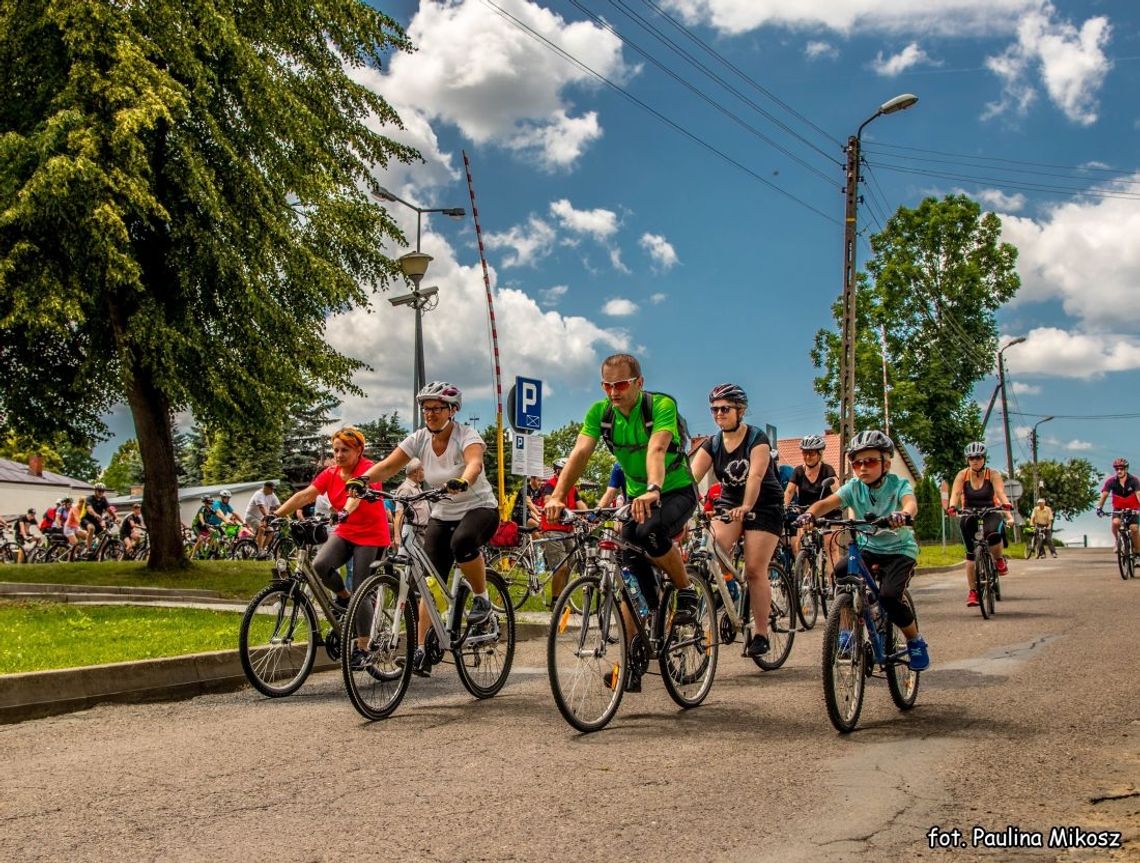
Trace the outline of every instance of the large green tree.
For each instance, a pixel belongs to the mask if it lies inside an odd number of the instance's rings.
[[[113,455],[106,469],[102,472],[100,479],[108,488],[119,494],[129,494],[131,487],[144,484],[144,473],[138,445],[136,439],[129,439],[121,444]]]
[[[1041,496],[1045,496],[1056,517],[1070,520],[1090,509],[1097,500],[1101,476],[1091,462],[1082,458],[1074,458],[1064,462],[1048,460],[1038,462],[1038,475]],[[1034,505],[1033,484],[1033,466],[1031,462],[1018,465],[1015,472],[1025,492],[1018,502],[1018,510],[1024,516],[1028,516]]]
[[[592,499],[604,492],[615,460],[606,447],[599,441],[587,464],[579,483],[588,484],[586,489]],[[569,456],[577,440],[582,423],[571,421],[563,426],[547,433],[544,446],[546,463],[550,464],[557,458]]]
[[[335,351],[323,337],[326,317],[367,303],[370,291],[398,277],[398,267],[384,254],[385,240],[403,241],[393,221],[368,195],[379,189],[372,171],[392,159],[409,161],[415,154],[374,129],[400,125],[388,103],[350,76],[350,69],[381,64],[389,51],[410,47],[394,21],[359,0],[288,0],[254,4],[220,0],[8,0],[0,6],[0,311],[0,415],[19,430],[44,433],[63,429],[92,437],[108,404],[123,398],[131,409],[148,483],[145,512],[151,539],[151,568],[183,565],[172,416],[180,409],[217,428],[270,424],[314,381],[348,392],[360,363]]]
[[[883,378],[880,333],[885,330],[891,429],[896,436],[922,450],[928,469],[937,477],[948,478],[961,464],[962,446],[980,435],[980,413],[971,395],[976,383],[993,370],[998,334],[994,312],[1013,297],[1021,283],[1015,269],[1017,248],[1000,241],[1001,220],[964,195],[951,195],[942,199],[926,198],[916,209],[899,208],[882,231],[869,239],[873,255],[858,278],[855,407],[857,428],[884,427]],[[810,356],[822,373],[815,381],[815,389],[828,400],[831,423],[838,425],[840,337],[837,331],[819,330]],[[842,303],[832,306],[836,323],[842,322]]]

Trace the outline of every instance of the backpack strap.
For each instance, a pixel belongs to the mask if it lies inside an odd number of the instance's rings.
[[[605,407],[603,413],[600,423],[600,434],[603,442],[612,455],[615,451],[613,435],[614,413],[614,408],[612,402],[608,402]]]

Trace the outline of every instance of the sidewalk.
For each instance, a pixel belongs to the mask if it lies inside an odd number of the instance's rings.
[[[247,685],[237,649],[156,659],[0,676],[0,725],[86,709],[105,702],[133,702],[186,699],[210,692],[234,690]],[[126,604],[159,607],[184,607],[243,612],[247,606],[211,591],[152,588],[73,585],[0,583],[0,600],[33,600],[82,604]],[[548,628],[549,614],[526,612],[516,614],[516,641],[545,637]],[[331,661],[323,648],[318,648],[314,673],[339,668],[339,664]]]

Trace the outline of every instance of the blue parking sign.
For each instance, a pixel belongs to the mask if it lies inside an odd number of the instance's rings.
[[[519,431],[534,431],[541,430],[542,381],[516,376],[513,425]]]

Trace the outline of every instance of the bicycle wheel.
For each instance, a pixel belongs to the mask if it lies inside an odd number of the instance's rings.
[[[706,580],[693,569],[689,568],[691,588],[696,595],[696,608],[678,607],[678,592],[671,584],[667,585],[657,618],[661,623],[661,649],[658,657],[664,685],[671,698],[680,706],[687,709],[697,706],[706,698],[714,680],[718,656],[717,619],[713,594]]]
[[[855,614],[852,594],[845,591],[836,597],[825,626],[822,653],[822,670],[824,697],[829,720],[840,733],[850,733],[856,727],[863,703],[866,659],[864,621]]]
[[[240,560],[253,559],[257,557],[258,551],[256,543],[253,539],[247,537],[239,540],[234,543],[230,549],[229,554],[230,559]]]
[[[791,576],[777,563],[773,562],[769,567],[769,580],[771,587],[771,606],[767,634],[769,642],[769,650],[765,655],[754,657],[755,664],[765,671],[776,670],[784,664],[790,653],[795,638],[797,616],[797,591]]]
[[[9,542],[0,544],[0,564],[9,563],[16,563],[18,559],[18,553],[19,549],[16,543]]]
[[[814,555],[805,550],[801,550],[795,561],[793,569],[793,580],[798,592],[797,612],[805,630],[809,630],[814,627],[820,613],[819,602],[815,587],[815,577],[812,564]]]
[[[903,711],[911,709],[915,703],[919,688],[920,672],[911,670],[908,664],[906,654],[906,639],[899,627],[892,622],[887,629],[885,650],[887,655],[886,675],[889,692],[896,706]],[[902,601],[914,613],[913,601],[908,590],[903,593]],[[896,658],[895,655],[901,651],[903,656]]]
[[[269,697],[289,696],[301,686],[311,671],[314,663],[319,631],[314,607],[298,586],[286,583],[275,583],[266,587],[252,599],[242,619],[239,634],[239,655],[245,676],[258,691]]]
[[[120,540],[114,539],[108,539],[100,548],[98,552],[97,559],[101,561],[112,560],[120,561],[124,559],[125,553],[125,546]]]
[[[466,689],[477,698],[484,699],[495,695],[505,684],[512,664],[515,646],[515,624],[514,611],[508,601],[508,585],[496,572],[486,572],[487,588],[493,611],[486,622],[472,629],[465,642],[453,651],[460,679]],[[469,592],[463,618],[469,613],[474,597]]]
[[[989,619],[992,612],[992,602],[990,598],[991,584],[990,569],[993,565],[992,560],[987,553],[979,551],[976,557],[975,566],[976,588],[978,596],[978,606],[983,619]]]
[[[520,610],[531,594],[531,581],[533,577],[526,565],[525,559],[519,554],[517,549],[500,549],[489,555],[486,562],[487,570],[498,574],[506,584],[512,610]]]
[[[622,699],[628,668],[628,649],[625,623],[613,590],[602,590],[600,577],[588,574],[571,581],[556,601],[547,646],[548,675],[554,700],[563,718],[578,731],[589,733],[604,728],[616,713]],[[590,613],[581,615],[572,614],[571,599],[582,608],[591,609]]]
[[[375,721],[386,718],[396,709],[406,692],[412,673],[412,660],[416,639],[416,623],[411,601],[405,603],[402,613],[398,613],[397,606],[399,579],[386,573],[378,573],[365,579],[354,590],[345,615],[341,638],[341,664],[346,690],[355,709],[367,719]],[[364,645],[357,640],[367,640]]]
[[[1116,546],[1116,555],[1120,576],[1122,580],[1128,580],[1129,576],[1128,569],[1128,562],[1131,557],[1130,550],[1126,541],[1122,538],[1118,538]]]

